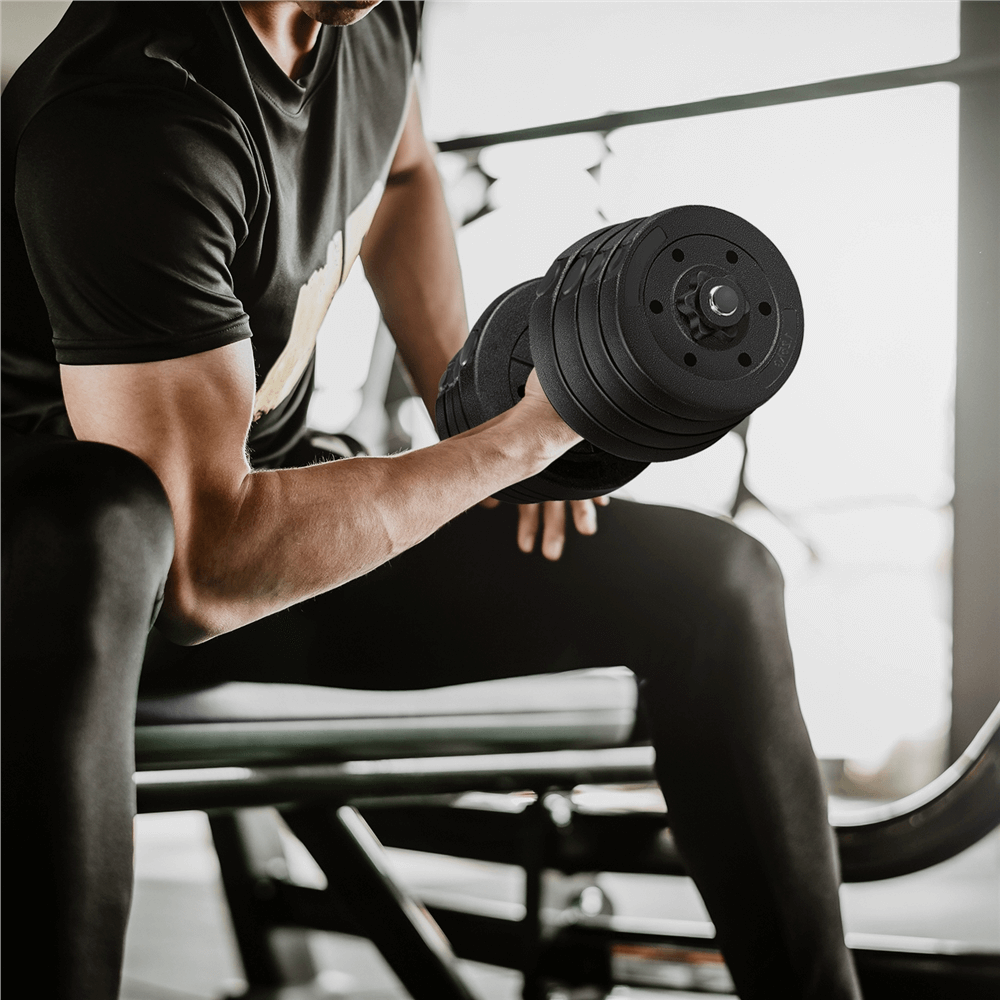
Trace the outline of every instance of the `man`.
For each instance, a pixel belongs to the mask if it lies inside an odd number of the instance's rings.
[[[580,440],[550,407],[533,375],[521,403],[492,421],[433,447],[395,457],[316,463],[303,435],[316,331],[358,253],[414,383],[430,409],[446,362],[463,342],[467,329],[454,242],[429,146],[422,134],[411,68],[417,51],[417,14],[410,4],[374,3],[76,4],[11,82],[4,96],[4,611],[9,705],[18,705],[7,739],[9,844],[42,874],[26,931],[54,942],[55,996],[109,998],[116,994],[130,890],[131,736],[137,682],[214,683],[222,678],[389,688],[427,687],[519,673],[627,663],[640,678],[672,827],[714,921],[742,997],[848,998],[859,994],[844,944],[825,801],[794,691],[779,573],[767,551],[728,523],[683,511],[615,504],[593,538],[566,537],[564,504],[546,504],[540,554],[530,555],[538,528],[538,511],[475,508],[487,496],[536,473]],[[591,502],[570,505],[579,532],[593,536],[597,524]]]

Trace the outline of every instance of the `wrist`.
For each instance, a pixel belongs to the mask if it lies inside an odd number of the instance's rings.
[[[565,423],[548,401],[528,397],[523,399],[505,414],[518,440],[524,444],[539,464],[538,471],[550,464],[581,441],[582,437]]]

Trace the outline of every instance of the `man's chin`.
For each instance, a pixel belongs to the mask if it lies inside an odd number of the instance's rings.
[[[296,0],[299,7],[312,19],[326,25],[342,26],[351,24],[363,18],[381,0],[338,0],[338,2],[302,2]]]

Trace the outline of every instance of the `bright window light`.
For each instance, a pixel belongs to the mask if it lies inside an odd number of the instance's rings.
[[[374,294],[365,278],[361,261],[357,259],[344,285],[337,292],[324,320],[317,341],[316,372],[316,388],[310,401],[309,426],[314,429],[334,433],[344,430],[359,412],[362,400],[361,389],[367,376],[379,320],[379,309]]]
[[[786,256],[800,286],[806,315],[802,358],[786,387],[751,418],[749,486],[765,501],[785,509],[871,496],[914,499],[932,505],[950,502],[952,487],[952,404],[955,362],[958,87],[945,83],[631,127],[607,137],[612,153],[601,166],[601,209],[614,222],[680,204],[710,204],[733,211],[760,227]]]
[[[721,96],[947,61],[958,56],[958,2],[833,2],[811,3],[751,2],[594,2],[570,4],[551,2],[429,2],[425,9],[423,55],[428,72],[422,100],[428,134],[437,139],[495,132],[590,117],[610,112],[678,104]]]

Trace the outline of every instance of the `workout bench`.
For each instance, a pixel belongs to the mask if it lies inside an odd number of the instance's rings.
[[[474,995],[455,971],[454,955],[524,971],[526,998],[544,998],[552,984],[609,991],[617,980],[639,984],[643,957],[690,964],[689,987],[725,990],[728,978],[713,946],[711,925],[629,920],[577,904],[555,912],[542,909],[542,878],[546,868],[567,874],[603,871],[684,874],[661,806],[650,809],[639,790],[652,780],[652,748],[636,739],[636,682],[624,667],[470,684],[429,691],[371,692],[276,684],[232,683],[201,692],[141,699],[136,731],[138,807],[143,812],[202,809],[208,812],[245,973],[251,989],[307,982],[317,976],[306,948],[275,928],[298,927],[361,934],[372,939],[415,1000],[470,1000]],[[836,829],[845,881],[868,881],[917,870],[957,854],[1000,824],[1000,706],[961,759],[927,788],[897,803],[874,807]],[[380,844],[518,865],[527,873],[523,907],[420,905],[393,879]],[[911,953],[854,948],[867,997],[925,996],[970,998],[995,996],[1000,979],[1000,955]],[[306,888],[289,882],[276,818],[274,806],[326,874],[327,889]],[[626,785],[620,797],[635,808],[594,806],[572,789],[590,785]]]

